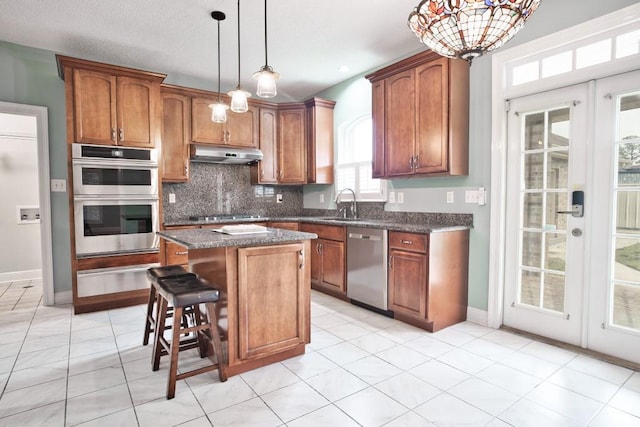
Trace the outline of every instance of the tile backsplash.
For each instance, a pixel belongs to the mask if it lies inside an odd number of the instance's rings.
[[[190,166],[190,183],[163,183],[163,222],[170,222],[178,221],[196,215],[250,214],[268,216],[295,216],[300,215],[303,209],[303,193],[302,186],[284,186],[250,185],[250,167],[246,165],[228,165],[192,162]],[[169,196],[172,192],[175,196],[176,203],[169,203]],[[276,194],[282,194],[282,203],[276,203]]]

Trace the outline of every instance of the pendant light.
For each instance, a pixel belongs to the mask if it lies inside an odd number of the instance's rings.
[[[500,47],[515,35],[524,25],[527,20],[539,5],[540,0],[422,0],[409,16],[408,26],[422,42],[435,52],[443,56],[464,59],[470,61],[475,58]]]
[[[210,13],[212,18],[217,21],[217,60],[218,72],[218,102],[214,104],[209,104],[209,106],[212,110],[212,115],[211,120],[216,123],[225,123],[227,119],[227,115],[226,112],[229,107],[221,101],[220,90],[220,80],[221,76],[220,67],[220,21],[224,20],[226,16],[223,12],[219,11],[214,11]]]
[[[248,105],[247,98],[251,96],[251,94],[241,88],[240,81],[240,76],[241,66],[240,57],[241,59],[240,50],[240,0],[238,0],[237,4],[238,8],[238,27],[237,25],[238,33],[238,84],[235,90],[228,92],[228,95],[231,96],[231,111],[238,113],[243,113],[248,111]]]
[[[264,24],[265,35],[264,39],[265,43],[265,65],[258,71],[253,74],[253,77],[258,80],[257,87],[257,96],[264,98],[269,98],[277,96],[276,80],[280,79],[280,74],[276,72],[268,65],[267,44],[267,0],[265,0],[264,13],[265,17]]]

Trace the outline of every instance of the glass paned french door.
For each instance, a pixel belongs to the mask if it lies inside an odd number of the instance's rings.
[[[640,363],[640,229],[640,70],[571,87],[511,100],[508,115],[508,163],[504,324],[541,335]],[[583,200],[583,217],[576,210],[576,203]]]
[[[505,290],[505,324],[572,343],[580,342],[581,290],[580,282],[583,251],[582,238],[570,235],[573,229],[582,230],[583,219],[570,216],[572,191],[584,188],[584,172],[585,142],[584,133],[586,86],[579,86],[511,101],[509,115],[509,180],[507,185],[509,214],[507,252],[509,256],[507,267],[507,286]]]

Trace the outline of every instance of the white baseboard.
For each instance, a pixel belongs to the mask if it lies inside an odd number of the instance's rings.
[[[0,273],[0,282],[7,282],[27,280],[35,280],[42,279],[42,272],[41,268],[36,270],[30,270],[10,272]]]
[[[56,292],[54,295],[54,305],[58,305],[69,304],[73,303],[73,298],[72,291],[65,291],[63,292]]]
[[[488,311],[478,309],[471,307],[467,307],[467,321],[472,322],[478,324],[482,326],[488,326]]]

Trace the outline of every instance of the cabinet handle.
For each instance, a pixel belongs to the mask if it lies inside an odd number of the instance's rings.
[[[415,155],[414,158],[414,169],[417,169],[418,165],[419,155]]]
[[[120,142],[124,142],[124,130],[125,129],[121,128],[119,130],[119,138]]]
[[[174,255],[188,255],[188,251],[178,251],[174,253],[176,254]]]
[[[299,263],[299,269],[303,269],[304,267],[304,252],[305,251],[301,250],[299,252],[300,265]]]
[[[412,245],[414,243],[410,240],[401,240],[401,243],[404,244]]]
[[[409,164],[410,170],[413,170],[413,156],[411,156],[409,160]]]
[[[264,173],[265,175],[264,169],[261,169],[261,178],[263,181],[264,177]]]
[[[116,130],[117,129],[113,128],[111,130],[111,138],[113,142],[116,142]]]
[[[185,164],[184,167],[184,175],[187,175],[188,173],[188,165]]]
[[[388,261],[388,265],[389,269],[393,269],[393,255],[390,255]]]

